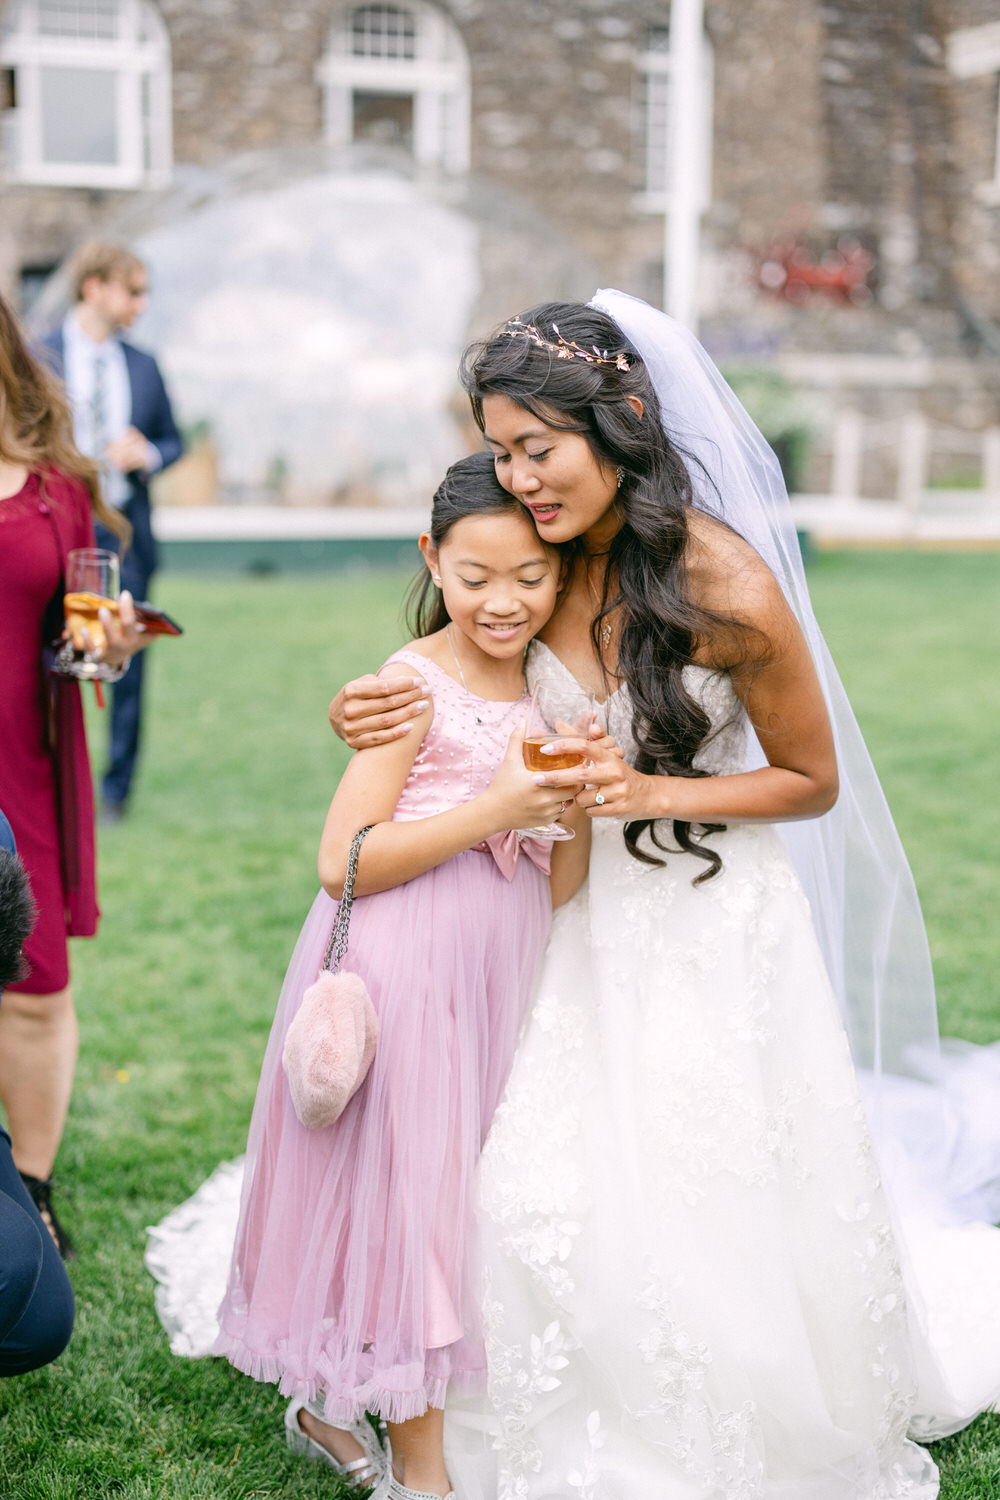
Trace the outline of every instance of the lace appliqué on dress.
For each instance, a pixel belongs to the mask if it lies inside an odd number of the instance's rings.
[[[631,1500],[636,1494],[685,1494],[704,1500],[761,1500],[779,1468],[786,1486],[828,1500],[929,1500],[935,1485],[933,1461],[904,1437],[913,1388],[903,1284],[849,1053],[800,887],[777,832],[766,826],[735,826],[714,837],[724,869],[700,888],[691,885],[702,864],[678,851],[653,870],[626,854],[617,822],[594,824],[589,881],[554,920],[536,1003],[480,1165],[485,1251],[491,1274],[487,1342],[501,1500],[541,1500],[557,1493],[585,1500]],[[690,682],[717,728],[704,750],[704,768],[718,775],[744,765],[746,723],[727,678],[689,668]],[[627,695],[620,689],[605,706],[610,732],[631,749]],[[569,674],[563,712],[573,705]]]
[[[193,1359],[209,1355],[219,1331],[217,1312],[225,1291],[242,1190],[244,1159],[222,1163],[191,1197],[170,1212],[157,1226],[149,1228],[144,1264],[156,1281],[156,1310],[169,1338],[172,1354]]]

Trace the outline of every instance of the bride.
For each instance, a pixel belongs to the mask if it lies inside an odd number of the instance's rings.
[[[1000,1397],[1000,1236],[980,1225],[954,1227],[943,1156],[925,1159],[945,1138],[928,952],[913,884],[870,762],[810,607],[786,497],[774,458],[696,342],[664,315],[620,293],[600,292],[591,305],[549,304],[512,321],[466,355],[462,375],[502,483],[525,503],[546,540],[570,545],[572,567],[560,608],[532,653],[528,673],[562,674],[549,713],[567,720],[587,687],[596,688],[626,760],[597,755],[581,800],[595,821],[590,877],[576,899],[556,915],[532,1013],[480,1168],[490,1402],[449,1405],[449,1471],[463,1500],[930,1500],[938,1491],[936,1466],[916,1438],[953,1432]],[[330,718],[353,746],[399,733],[408,700],[362,679],[337,695]],[[891,1203],[879,1164],[892,1169]]]

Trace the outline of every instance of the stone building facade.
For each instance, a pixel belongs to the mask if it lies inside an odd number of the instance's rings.
[[[669,95],[669,5],[647,0],[398,0],[392,5],[359,5],[345,0],[95,0],[5,0],[0,11],[0,290],[26,302],[43,274],[90,232],[141,230],[182,183],[185,203],[227,163],[230,185],[245,162],[256,175],[354,170],[359,162],[399,172],[419,195],[465,215],[478,227],[480,271],[471,328],[546,296],[587,296],[596,284],[613,284],[660,301],[668,185],[664,145]],[[996,376],[1000,354],[1000,170],[997,127],[1000,26],[992,0],[705,0],[705,90],[704,183],[700,301],[702,335],[722,361],[765,360],[829,403],[849,401],[890,416],[917,401],[934,419],[976,427],[998,422]],[[85,108],[119,67],[117,115],[78,144],[70,106]],[[117,28],[130,39],[121,54],[99,52]],[[143,147],[126,160],[130,130]]]

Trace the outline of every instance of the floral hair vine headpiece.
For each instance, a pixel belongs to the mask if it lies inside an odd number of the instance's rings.
[[[613,364],[619,371],[627,372],[631,367],[626,353],[611,354],[595,345],[587,350],[574,341],[568,341],[563,338],[556,324],[551,324],[558,341],[554,343],[543,338],[535,326],[524,323],[519,317],[508,321],[501,332],[501,336],[513,337],[525,336],[534,344],[555,354],[556,358],[563,360],[577,358],[591,364]]]

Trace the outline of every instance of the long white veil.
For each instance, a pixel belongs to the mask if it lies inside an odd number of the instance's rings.
[[[696,338],[666,314],[620,291],[600,290],[590,304],[611,317],[646,365],[661,404],[665,431],[689,462],[696,506],[725,520],[760,553],[777,577],[807,637],[833,722],[841,780],[838,804],[822,818],[783,825],[782,832],[808,898],[831,979],[838,996],[884,1165],[905,1182],[904,1197],[917,1195],[940,1222],[1000,1218],[1000,1154],[976,1107],[977,1097],[1000,1079],[1000,1058],[993,1051],[952,1045],[946,1067],[942,1065],[930,954],[913,878],[873,765],[812,608],[787,491],[775,456]]]

